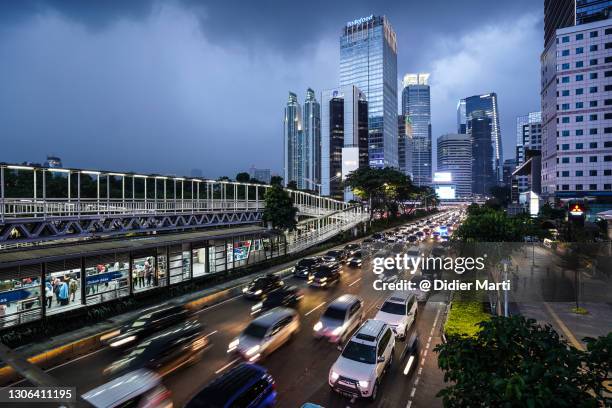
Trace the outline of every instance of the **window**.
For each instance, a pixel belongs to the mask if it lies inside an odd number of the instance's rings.
[[[583,171],[581,170],[577,170],[575,173],[576,177],[582,177],[583,175]]]
[[[561,96],[570,96],[570,94],[569,90],[564,90],[561,92]]]
[[[612,155],[605,155],[604,158],[604,162],[612,162]]]
[[[597,170],[589,170],[589,176],[593,177],[597,176]]]
[[[582,47],[577,47],[575,51],[576,54],[582,54],[584,52],[584,48]]]
[[[589,158],[589,162],[592,163],[596,163],[597,161],[597,156],[590,156]]]
[[[598,37],[598,31],[591,31],[589,36],[591,37],[589,38],[594,38]]]
[[[561,136],[565,137],[569,136],[569,130],[564,130],[561,132]]]
[[[612,119],[612,113],[605,113],[604,115],[604,119]]]
[[[566,190],[565,191],[569,190],[569,185],[565,184],[563,185],[562,186],[562,190]]]
[[[562,39],[562,43],[568,43],[569,41],[569,36],[563,36]]]
[[[612,105],[612,99],[605,99],[604,105],[605,104],[607,106]]]
[[[578,163],[583,163],[583,158],[582,156],[578,156],[575,158],[575,162]]]
[[[598,144],[596,143],[598,142],[590,142],[589,144],[589,148],[592,149],[596,149]]]
[[[592,121],[596,121],[598,118],[597,114],[592,114],[590,115],[589,116],[589,120]]]
[[[605,45],[605,49],[609,49],[612,48],[612,42],[606,42]]]
[[[612,133],[612,127],[608,127],[604,128],[604,133],[608,134]]]
[[[604,176],[612,176],[612,169],[605,169],[604,172]]]
[[[578,136],[582,136],[583,134],[583,129],[578,129],[575,131],[575,135]]]
[[[129,287],[130,283],[129,278],[129,254],[118,254],[110,258],[103,256],[87,257],[85,263],[85,283],[86,303],[89,305],[108,301],[129,295]]]
[[[612,34],[612,28],[606,28],[605,31],[605,35],[609,35]]]
[[[596,44],[592,44],[594,45],[590,45],[589,50],[592,52],[594,52],[598,50],[598,45]]]
[[[580,33],[576,35],[576,40],[578,41],[583,39],[584,37],[582,33]]]
[[[562,123],[568,123],[571,121],[569,120],[570,118],[566,116],[567,117],[562,117]]]
[[[592,135],[596,135],[597,133],[597,128],[592,128],[590,129],[589,130],[589,134]]]
[[[568,63],[564,63],[561,65],[561,69],[564,70],[568,70],[570,68],[570,64]]]
[[[569,177],[569,171],[562,171],[561,173],[561,177]]]
[[[583,88],[577,88],[576,91],[576,95],[582,95],[584,90]],[[569,95],[569,90],[568,93]]]
[[[575,190],[578,190],[579,191],[583,190],[583,185],[581,184],[576,184],[575,186]]]
[[[591,93],[596,93],[598,90],[599,89],[595,86],[591,87],[589,89],[590,94]]]
[[[35,267],[29,268],[15,268],[8,271],[4,269],[0,287],[0,296],[3,300],[3,314],[0,318],[3,327],[15,325],[37,320],[41,318],[41,277],[40,264]],[[46,299],[51,299],[53,306],[56,306],[56,296],[51,291],[51,297]],[[26,273],[25,269],[29,269]]]
[[[598,64],[598,59],[590,59],[589,64],[590,66],[594,66]]]
[[[583,102],[578,102],[575,104],[575,108],[577,109],[580,109],[584,107]]]
[[[562,150],[569,150],[569,144],[562,144]]]
[[[608,84],[609,85],[605,85],[604,90],[607,91],[612,91],[612,85]]]
[[[575,119],[576,122],[583,122],[584,118],[582,115],[578,115],[580,116],[576,116]]]
[[[597,184],[589,184],[589,189],[592,190],[597,190]]]
[[[612,146],[612,141],[605,141],[604,144],[604,148],[611,148]]]
[[[156,258],[153,254],[151,256],[134,259],[132,265],[133,288],[134,292],[138,292],[152,289],[158,286],[158,278]]]
[[[583,143],[576,143],[575,145],[575,149],[579,150],[583,149]]]
[[[584,62],[582,61],[577,61],[575,65],[577,69],[578,68],[582,68],[584,66]]]
[[[608,63],[612,63],[612,56],[608,56],[606,58],[605,56],[605,61],[606,65]]]
[[[564,83],[569,83],[569,77],[567,76],[565,76],[561,78],[561,82]]]
[[[612,188],[612,184],[604,184],[604,185],[603,189],[606,190],[611,190]]]
[[[612,75],[612,71],[610,70],[606,71],[605,72],[605,77],[611,77]]]
[[[578,74],[580,75],[576,75],[575,78],[576,81],[583,81],[584,77],[584,75],[582,74]]]
[[[591,100],[593,101],[589,101],[589,107],[597,107],[598,103],[598,101],[596,100]]]
[[[562,163],[566,164],[569,163],[569,157],[563,157],[562,159]]]
[[[561,105],[561,109],[564,110],[569,110],[569,103],[565,103]]]
[[[597,72],[593,72],[589,74],[589,79],[594,80],[592,79],[596,79],[598,78],[598,74]]]

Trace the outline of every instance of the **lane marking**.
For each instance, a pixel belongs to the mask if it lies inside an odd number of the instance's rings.
[[[217,331],[219,330],[214,330],[214,331],[206,335],[205,337],[209,337],[219,332]]]
[[[351,287],[355,284],[359,282],[359,280],[360,282],[362,278],[359,278],[347,286]]]
[[[242,297],[242,294],[235,296],[214,304],[210,306],[204,308],[194,313],[199,315],[199,314],[204,312],[209,311],[219,306],[224,304]]]
[[[412,404],[412,400],[409,400],[406,406],[406,408],[410,408]]]
[[[547,302],[544,302],[544,306],[545,306],[548,312],[563,332],[565,336],[574,347],[579,350],[585,351],[584,346],[579,342],[571,331],[560,318],[557,314]]]
[[[323,302],[308,312],[304,315],[305,317],[309,315],[313,312],[315,311],[326,304],[326,302]]]
[[[217,375],[234,364],[240,360],[240,358],[235,358],[235,359],[231,361],[216,371],[215,372]]]
[[[413,387],[411,392],[410,397],[413,398],[416,392],[416,387]]]

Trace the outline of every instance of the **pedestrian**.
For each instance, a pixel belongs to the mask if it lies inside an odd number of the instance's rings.
[[[78,284],[77,280],[73,277],[71,277],[69,281],[69,291],[71,299],[72,302],[76,301],[75,300],[76,293],[78,288]]]
[[[53,287],[53,291],[55,295],[56,299],[56,304],[60,306],[60,302],[59,293],[61,283],[59,278],[55,278],[54,280]]]
[[[145,279],[146,261],[144,266],[138,269],[138,277],[139,287],[143,287],[145,283]]]
[[[59,287],[58,297],[61,305],[67,305],[69,301],[69,288],[67,282],[63,281],[62,281]]]
[[[145,269],[146,283],[147,287],[151,286],[151,282],[153,274],[153,269],[148,259],[147,260],[145,263]]]
[[[48,280],[45,285],[45,292],[46,306],[49,310],[50,309],[52,305],[53,295],[53,287],[52,285]]]
[[[7,306],[4,304],[0,304],[0,327],[3,327],[5,323],[4,318],[5,318]]]

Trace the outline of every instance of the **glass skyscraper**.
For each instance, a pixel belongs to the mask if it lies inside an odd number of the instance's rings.
[[[303,161],[302,157],[303,149],[303,128],[301,107],[297,99],[297,95],[293,92],[289,92],[289,98],[285,108],[283,141],[284,143],[284,181],[285,185],[291,181],[295,181],[298,185],[298,188],[304,188],[303,183]]]
[[[388,20],[385,16],[375,16],[371,15],[347,23],[343,29],[343,33],[340,39],[340,86],[354,85],[365,93],[369,104],[368,139],[369,149],[369,166],[374,167],[398,167],[397,102],[397,56],[396,35]]]
[[[321,172],[321,126],[320,122],[321,108],[319,103],[316,99],[314,90],[308,88],[303,111],[304,132],[303,141],[303,164],[304,168],[303,172],[304,184],[304,188],[312,190],[316,190],[316,186],[320,184]]]
[[[429,74],[425,73],[419,74],[408,74],[404,76],[402,96],[402,114],[406,116],[409,124],[411,144],[411,170],[413,183],[418,186],[423,186],[430,185],[432,180],[432,140],[431,119],[430,96],[430,88],[428,82]]]

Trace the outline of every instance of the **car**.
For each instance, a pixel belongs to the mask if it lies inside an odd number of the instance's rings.
[[[332,301],[328,306],[317,323],[313,326],[314,337],[318,339],[325,338],[330,342],[335,343],[342,343],[350,333],[361,325],[365,316],[363,300],[357,296],[353,295],[345,294]]]
[[[383,233],[376,233],[372,234],[371,238],[376,241],[380,241],[384,240],[385,236]]]
[[[371,244],[375,241],[371,238],[366,238],[362,241],[362,245],[365,244]]]
[[[417,242],[420,239],[415,235],[409,235],[406,240],[411,243]]]
[[[350,257],[354,252],[359,250],[361,245],[353,243],[351,244],[347,244],[344,248],[344,250],[348,257]]]
[[[243,294],[246,298],[255,299],[261,299],[267,294],[282,287],[283,287],[284,283],[280,277],[276,275],[272,274],[268,274],[256,278],[243,288]]]
[[[152,371],[144,369],[140,369],[127,373],[89,391],[82,395],[83,399],[96,408],[137,407],[161,407],[172,408],[171,394],[162,383],[160,376]]]
[[[263,300],[255,304],[251,309],[251,315],[258,315],[277,307],[295,307],[303,297],[302,292],[295,286],[285,288],[281,288],[266,295]]]
[[[418,365],[419,349],[419,342],[418,335],[415,331],[406,342],[406,346],[402,352],[401,360],[402,360],[403,369],[402,371],[404,376],[410,376],[414,372],[415,372]],[[403,362],[405,359],[405,365]]]
[[[416,320],[418,304],[416,297],[413,293],[399,292],[393,294],[386,299],[375,316],[375,319],[387,323],[392,329],[398,339],[405,339],[408,332]]]
[[[392,364],[395,345],[395,337],[390,327],[384,322],[377,320],[369,319],[363,324],[345,345],[340,355],[329,370],[328,383],[331,388],[342,395],[353,398],[358,397],[376,399],[380,383],[384,375]]]
[[[416,288],[412,291],[416,297],[418,303],[419,302],[426,302],[430,294],[430,291],[424,291],[420,289],[420,282],[424,280],[430,280],[427,276],[419,275],[415,275],[409,280],[414,283],[414,287]],[[430,286],[433,287],[433,284]]]
[[[343,250],[331,250],[327,252],[325,256],[334,258],[337,262],[344,262],[347,258],[347,253]]]
[[[299,315],[294,309],[278,307],[269,311],[254,319],[242,332],[239,337],[231,341],[228,347],[228,354],[237,354],[241,357],[250,362],[260,361],[291,339],[300,329]]]
[[[318,265],[324,261],[319,257],[309,257],[301,259],[297,262],[293,269],[293,276],[301,278],[307,278],[309,273]]]
[[[185,320],[189,317],[189,312],[185,307],[177,305],[165,305],[163,306],[150,309],[132,321],[111,332],[106,333],[100,337],[101,343],[109,346],[114,349],[122,350],[133,346],[145,338],[164,329],[165,328]]]
[[[274,379],[267,373],[266,369],[258,365],[246,363],[241,363],[226,372],[208,384],[194,395],[185,406],[185,408],[231,408],[235,407],[254,408],[268,408],[276,405],[277,394]]]
[[[363,262],[363,252],[360,250],[356,250],[347,261],[347,265],[350,267],[356,267],[354,268],[361,267],[361,266]]]
[[[104,370],[104,374],[111,375],[117,375],[143,368],[154,371],[162,377],[187,364],[193,364],[200,360],[209,343],[207,336],[202,333],[203,328],[202,324],[196,321],[186,321],[170,327],[142,341],[130,352],[120,359],[114,362]]]
[[[426,233],[422,231],[418,231],[414,234],[417,236],[419,240],[423,240],[424,239],[426,234],[424,234]]]
[[[329,265],[320,265],[309,275],[308,279],[308,283],[310,286],[321,287],[327,287],[339,282],[340,278],[340,274],[339,269]]]

